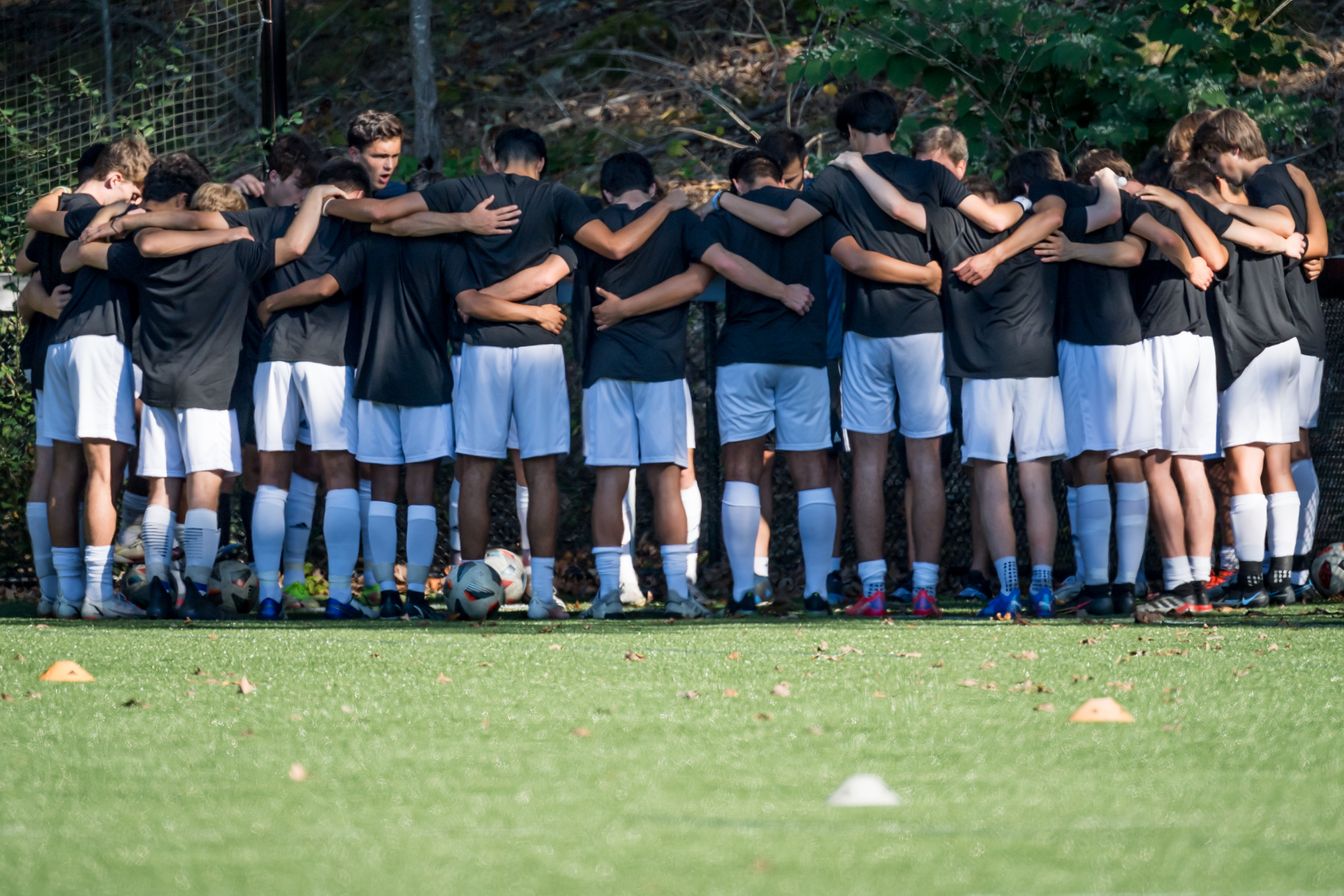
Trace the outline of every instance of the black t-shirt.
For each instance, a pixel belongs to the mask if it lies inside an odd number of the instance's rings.
[[[1258,253],[1223,240],[1229,254],[1229,261],[1208,292],[1211,327],[1215,342],[1218,389],[1226,389],[1264,349],[1298,336],[1297,325],[1284,283],[1285,273],[1280,255]]]
[[[452,397],[452,376],[449,364],[449,317],[456,313],[451,300],[458,291],[477,286],[468,280],[465,259],[459,240],[451,237],[404,239],[370,233],[354,241],[329,271],[345,294],[362,288],[364,297],[360,331],[361,337],[354,393],[357,399],[400,406],[433,406],[448,403]]]
[[[257,281],[252,286],[245,318],[236,380],[232,392],[230,407],[241,411],[252,407],[255,373],[260,360],[263,329],[256,308],[266,294],[263,281]],[[243,212],[222,212],[222,216],[230,227],[242,226],[247,228],[254,242],[272,242],[284,234],[295,210],[287,207],[270,207],[263,204]]]
[[[493,208],[517,204],[523,215],[509,234],[490,236],[462,234],[471,279],[478,288],[497,283],[542,261],[557,248],[564,237],[571,237],[594,217],[583,198],[564,186],[512,174],[489,174],[448,180],[430,185],[421,193],[429,210],[441,213],[465,213],[493,194]],[[560,337],[533,323],[510,323],[470,320],[465,327],[464,340],[467,344],[507,347],[560,344]],[[556,304],[554,286],[525,302],[534,305]]]
[[[715,211],[706,218],[703,227],[694,233],[693,258],[698,261],[715,243],[749,261],[784,284],[803,284],[810,289],[815,300],[807,313],[800,316],[775,299],[750,292],[729,281],[726,285],[726,315],[717,350],[719,364],[748,363],[786,364],[814,367],[825,367],[828,312],[824,258],[833,244],[848,234],[836,221],[825,219],[809,225],[790,238],[780,238],[757,229],[724,211]],[[759,187],[742,198],[785,210],[800,195],[795,191],[776,187]]]
[[[583,250],[576,279],[576,312],[589,316],[583,382],[585,388],[602,379],[656,382],[683,378],[686,364],[685,331],[688,303],[626,320],[609,330],[598,332],[591,318],[591,307],[605,301],[595,290],[598,286],[626,299],[685,271],[693,259],[695,233],[702,226],[697,216],[684,208],[669,216],[642,247],[618,263]],[[634,210],[620,204],[607,207],[597,216],[614,232],[647,212],[655,204],[651,201]]]
[[[1057,297],[1057,330],[1060,339],[1083,345],[1126,345],[1140,342],[1143,335],[1131,295],[1128,270],[1076,261],[1060,264]],[[1119,221],[1087,234],[1085,207],[1098,201],[1098,188],[1068,182],[1042,181],[1030,185],[1029,196],[1034,202],[1047,195],[1061,196],[1067,207],[1063,230],[1068,239],[1075,242],[1094,244],[1120,241],[1142,215],[1150,212],[1149,205],[1121,192],[1121,217]]]
[[[44,289],[49,293],[62,285],[74,285],[75,275],[61,271],[60,260],[70,242],[79,235],[101,206],[91,195],[80,193],[68,193],[58,198],[58,209],[67,212],[64,224],[66,233],[64,237],[42,232],[35,233],[26,250],[27,258],[37,265],[37,271]],[[35,314],[30,320],[20,344],[20,364],[22,369],[32,370],[32,385],[34,389],[43,389],[45,356],[57,327],[57,322],[44,314]],[[71,215],[86,210],[88,214]]]
[[[111,277],[131,283],[139,294],[140,314],[134,355],[143,372],[142,399],[148,405],[164,408],[227,409],[238,370],[239,347],[253,284],[274,267],[274,243],[240,240],[172,258],[144,258],[130,239],[108,249],[108,272]]]
[[[929,206],[927,210],[928,236],[945,269],[943,288],[947,375],[979,379],[1045,377],[1058,375],[1054,335],[1055,296],[1057,273],[1055,266],[1041,263],[1031,248],[1003,262],[985,282],[973,288],[950,273],[953,268],[967,258],[986,251],[1007,237],[1007,233],[990,235],[954,209]]]
[[[1178,267],[1165,257],[1155,245],[1148,244],[1141,264],[1131,270],[1130,281],[1132,294],[1144,339],[1190,332],[1203,336],[1212,335],[1207,313],[1205,293],[1194,286]],[[1215,234],[1221,237],[1231,225],[1232,219],[1197,195],[1183,194],[1194,211]],[[1192,256],[1199,254],[1177,213],[1155,203],[1149,209],[1154,218],[1182,238]]]
[[[1307,280],[1300,260],[1279,256],[1284,269],[1284,283],[1294,314],[1302,354],[1324,359],[1326,350],[1326,335],[1324,319],[1317,282]],[[1285,164],[1279,163],[1262,166],[1245,184],[1246,195],[1251,204],[1264,208],[1283,206],[1289,209],[1293,219],[1295,231],[1306,234],[1308,230],[1306,199],[1294,182]]]
[[[874,202],[857,179],[849,172],[830,166],[823,170],[798,196],[823,214],[837,218],[863,249],[879,252],[905,262],[922,265],[930,261],[925,235],[895,220]],[[845,330],[876,338],[938,332],[944,327],[937,297],[921,287],[877,282],[846,273]],[[926,205],[956,208],[971,194],[944,166],[891,153],[878,153],[863,156],[870,167],[896,185],[907,199]]]
[[[109,277],[105,271],[85,266],[75,272],[71,298],[54,327],[51,338],[53,344],[67,341],[80,336],[114,336],[125,345],[130,345],[136,311],[133,291],[123,282]],[[100,209],[97,205],[85,204],[67,213],[66,220],[67,233],[80,233],[89,225]]]

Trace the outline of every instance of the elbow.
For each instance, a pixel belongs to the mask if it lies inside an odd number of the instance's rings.
[[[1048,233],[1052,233],[1062,228],[1064,220],[1064,211],[1061,209],[1052,209],[1054,208],[1038,213],[1044,222],[1043,226],[1048,225]]]

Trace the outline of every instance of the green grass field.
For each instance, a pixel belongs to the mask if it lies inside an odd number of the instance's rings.
[[[1344,879],[1344,610],[1339,604],[1194,625],[982,624],[954,614],[939,622],[766,621],[446,624],[36,624],[29,605],[9,605],[0,621],[0,795],[0,893],[107,893],[776,893],[1340,892]],[[879,773],[903,800],[894,808],[828,808],[825,798],[854,772]],[[1071,725],[1069,713],[1092,696],[1115,696],[1137,719],[1130,725]],[[98,679],[92,684],[40,684],[37,677],[56,659],[76,659]],[[245,696],[235,683],[244,675],[258,690]]]

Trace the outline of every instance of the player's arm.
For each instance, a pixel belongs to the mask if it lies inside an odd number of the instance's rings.
[[[1324,216],[1314,187],[1304,173],[1292,164],[1286,166],[1290,176],[1304,197],[1308,221],[1306,250],[1302,256],[1304,260],[1311,261],[1325,258],[1328,253],[1328,233]]]
[[[477,290],[481,294],[507,302],[519,302],[533,297],[553,287],[571,273],[572,268],[569,262],[559,254],[552,253],[540,263],[517,273],[506,279]]]
[[[497,235],[510,233],[521,216],[521,211],[517,205],[508,205],[494,210],[488,207],[495,200],[493,195],[481,201],[470,212],[456,213],[442,213],[423,210],[389,221],[374,223],[371,228],[373,232],[402,237],[422,237],[453,233],[469,232],[479,235]],[[389,202],[397,200],[353,200],[357,202]],[[331,208],[340,207],[334,201]],[[329,207],[328,214],[335,214]]]
[[[274,266],[280,267],[302,256],[307,250],[320,222],[322,215],[322,207],[325,202],[345,198],[346,194],[335,185],[326,184],[313,186],[306,195],[298,211],[281,237],[274,242]]]
[[[1191,256],[1185,243],[1175,232],[1161,224],[1150,214],[1145,212],[1134,221],[1130,228],[1131,232],[1155,245],[1172,264],[1176,265],[1198,289],[1207,290],[1213,281],[1213,272],[1201,256]]]
[[[242,239],[251,240],[251,235],[246,227],[240,226],[223,230],[181,231],[153,229],[140,231],[133,238],[141,255],[146,258],[162,258],[179,256]],[[99,243],[87,243],[84,247],[106,245]],[[81,250],[80,259],[85,257]]]
[[[422,194],[418,192],[411,192],[389,199],[364,198],[349,200],[335,200],[328,204],[324,212],[326,216],[337,217],[354,222],[370,224],[383,224],[415,213],[429,211]]]
[[[140,209],[136,215],[113,216],[110,220],[102,221],[96,219],[80,236],[81,241],[88,242],[116,238],[145,229],[160,229],[186,231],[209,230],[225,230],[230,227],[222,213],[210,211],[175,210],[147,212]]]
[[[86,232],[107,225],[119,215],[124,214],[124,202],[101,207],[84,231]],[[73,273],[83,266],[79,259],[79,253],[80,241],[70,241],[63,253],[60,261],[61,269],[64,273]]]
[[[1011,234],[986,251],[965,259],[952,270],[955,275],[968,285],[976,286],[988,279],[1003,262],[1035,246],[1062,226],[1066,207],[1061,197],[1051,195],[1044,197],[1033,206],[1034,212]]]
[[[1091,233],[1103,227],[1116,223],[1122,215],[1122,204],[1119,181],[1114,171],[1104,167],[1093,176],[1091,183],[1099,189],[1098,201],[1086,207],[1087,218],[1086,232]]]
[[[791,236],[821,218],[821,212],[803,199],[795,199],[787,208],[782,210],[729,193],[719,193],[718,202],[719,208],[760,230],[781,237]]]
[[[622,260],[643,245],[664,222],[671,213],[687,206],[689,200],[683,190],[677,189],[671,191],[646,212],[617,231],[613,231],[598,217],[588,221],[573,234],[574,241],[603,257],[613,260]]]
[[[58,187],[39,198],[25,215],[24,225],[34,232],[42,232],[62,237],[66,236],[65,227],[66,212],[59,210],[59,201],[61,196],[71,191],[65,187]]]
[[[847,235],[831,246],[830,254],[846,271],[869,280],[885,283],[924,287],[936,295],[941,290],[942,276],[941,266],[934,262],[922,265],[901,261],[885,254],[863,249],[854,237]]]
[[[1295,233],[1286,239],[1271,231],[1251,225],[1239,220],[1234,219],[1223,235],[1230,241],[1239,246],[1247,248],[1262,254],[1282,254],[1291,258],[1302,258],[1307,241],[1302,234]]]
[[[25,323],[29,323],[37,315],[41,314],[53,319],[58,319],[71,296],[71,286],[63,284],[57,287],[52,293],[48,293],[43,286],[40,277],[32,277],[20,293],[16,301],[16,311]]]
[[[556,304],[537,306],[497,298],[474,288],[461,291],[455,297],[459,311],[464,317],[495,322],[518,323],[535,323],[555,335],[560,333],[567,318],[562,309]]]
[[[1224,202],[1217,205],[1223,212],[1250,224],[1270,230],[1285,238],[1289,236],[1295,231],[1295,223],[1290,210],[1285,206],[1279,204],[1265,209],[1251,205]]]
[[[300,283],[286,290],[270,295],[260,302],[257,309],[259,318],[264,326],[274,314],[286,309],[316,304],[339,293],[341,288],[338,282],[330,273]]]
[[[859,152],[847,151],[837,156],[830,164],[852,173],[876,204],[892,218],[921,233],[927,231],[927,212],[922,204],[910,200],[891,182],[870,167]]]
[[[1101,266],[1123,268],[1134,267],[1141,263],[1146,247],[1145,242],[1137,236],[1128,233],[1121,241],[1098,243],[1083,243],[1070,240],[1061,232],[1057,231],[1037,245],[1035,253],[1044,263],[1059,263],[1071,261],[1082,262]]]
[[[1139,198],[1157,203],[1176,213],[1185,231],[1199,254],[1213,271],[1220,271],[1227,263],[1229,255],[1219,239],[1185,199],[1177,193],[1155,185],[1145,187]]]
[[[811,308],[814,298],[807,286],[800,284],[785,284],[766,273],[753,263],[715,243],[701,255],[699,260],[741,288],[779,301],[791,310],[800,315],[804,314]]]
[[[1010,228],[1020,220],[1024,213],[1023,207],[1018,203],[1010,201],[1006,202],[990,203],[980,196],[971,194],[966,197],[956,206],[957,210],[982,229],[990,233],[1000,233]]]
[[[685,303],[706,290],[715,272],[705,263],[692,263],[686,270],[628,298],[623,298],[601,287],[595,289],[604,299],[602,303],[594,306],[592,310],[599,331],[606,330],[627,319],[650,314]]]

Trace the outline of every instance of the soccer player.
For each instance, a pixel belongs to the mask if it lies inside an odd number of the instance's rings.
[[[849,433],[854,465],[852,511],[864,594],[855,614],[877,616],[885,614],[886,563],[884,558],[885,500],[883,489],[890,432],[897,426],[897,402],[921,519],[916,529],[914,614],[921,617],[939,616],[936,595],[945,506],[940,459],[941,437],[950,431],[949,391],[943,369],[942,322],[936,295],[921,286],[874,282],[861,276],[849,279],[842,387],[843,423]],[[873,168],[902,187],[913,200],[958,208],[990,232],[1000,232],[1020,219],[1023,208],[1013,203],[992,206],[967,191],[944,167],[894,154],[890,147],[901,116],[896,100],[879,90],[865,90],[847,97],[836,115],[836,127],[851,149],[864,154]],[[789,236],[826,214],[838,218],[864,250],[880,252],[919,267],[931,261],[923,237],[879,210],[853,176],[839,169],[827,169],[785,210],[731,196],[722,196],[721,208],[774,235]]]
[[[1292,453],[1293,492],[1275,490],[1267,497],[1272,563],[1267,584],[1272,602],[1287,603],[1295,601],[1291,578],[1295,559],[1300,571],[1307,569],[1319,503],[1319,484],[1310,452],[1310,432],[1318,423],[1325,353],[1325,326],[1317,284],[1309,279],[1300,260],[1282,256],[1285,289],[1292,307],[1302,359],[1299,377],[1299,437]],[[1308,184],[1285,164],[1271,162],[1258,126],[1248,115],[1236,109],[1223,109],[1211,117],[1195,134],[1196,149],[1231,185],[1244,187],[1249,205],[1222,202],[1221,210],[1243,221],[1259,226],[1286,238],[1297,232],[1305,235],[1307,241],[1303,259],[1324,258],[1329,250],[1323,217],[1309,214],[1316,197]],[[1296,517],[1293,549],[1284,563],[1285,517]]]
[[[191,234],[149,230],[116,245],[88,241],[80,246],[79,259],[84,265],[107,270],[112,278],[132,284],[138,292],[141,312],[137,352],[143,369],[140,473],[150,481],[151,497],[143,525],[147,571],[151,579],[150,615],[202,619],[221,619],[222,612],[207,596],[208,580],[218,546],[218,495],[223,477],[240,473],[241,451],[236,414],[229,407],[252,284],[274,268],[303,255],[316,229],[323,201],[340,192],[326,187],[312,191],[287,231],[275,240],[252,241],[245,227]],[[145,207],[151,211],[180,209],[206,176],[201,164],[183,153],[158,160],[145,185]],[[186,595],[174,602],[168,593],[166,561],[171,542],[172,510],[185,487],[187,508],[182,540],[186,556]]]
[[[404,130],[400,119],[392,113],[367,109],[351,120],[347,130],[347,156],[364,167],[369,176],[373,197],[381,199],[392,198],[407,194],[408,188],[404,182],[393,180],[401,158]]]
[[[30,504],[38,500],[46,502],[47,539],[34,539],[34,560],[39,561],[38,541],[50,543],[53,569],[59,583],[60,602],[40,601],[39,614],[72,618],[83,613],[99,619],[105,607],[110,614],[124,615],[121,603],[112,599],[110,554],[116,528],[109,440],[129,435],[125,428],[108,430],[105,420],[88,420],[85,431],[104,444],[90,450],[99,464],[86,484],[85,451],[72,419],[81,397],[67,376],[58,382],[58,430],[63,438],[59,446],[53,443],[53,428],[46,421],[45,371],[48,350],[60,321],[45,315],[33,316],[19,351],[29,350],[24,366],[32,370],[32,384],[39,398],[37,419],[39,446],[46,442],[51,452],[50,493],[30,494]],[[62,271],[61,257],[68,245],[90,222],[101,205],[137,199],[152,157],[144,141],[135,136],[110,142],[94,165],[92,175],[71,193],[46,195],[29,210],[24,223],[36,234],[25,251],[36,266],[44,288],[49,295],[60,285],[74,286],[75,274]],[[97,376],[117,376],[124,345],[113,338],[94,350],[87,339],[80,344],[85,369]],[[88,533],[93,542],[85,552],[80,549],[79,505],[84,498],[97,523]],[[101,591],[86,605],[86,559],[94,558],[95,583],[107,580],[108,601],[102,601]],[[35,475],[33,489],[41,488],[42,478]],[[78,336],[78,323],[64,332]],[[61,349],[61,360],[68,360],[68,350]],[[110,531],[103,525],[111,515]],[[89,415],[99,413],[90,404]],[[101,400],[89,395],[88,402]]]
[[[302,201],[307,191],[316,181],[318,170],[324,160],[323,152],[310,138],[297,134],[284,134],[276,137],[267,151],[264,179],[250,173],[243,174],[233,180],[232,185],[243,193],[250,208],[266,207],[279,208],[297,205]]]

